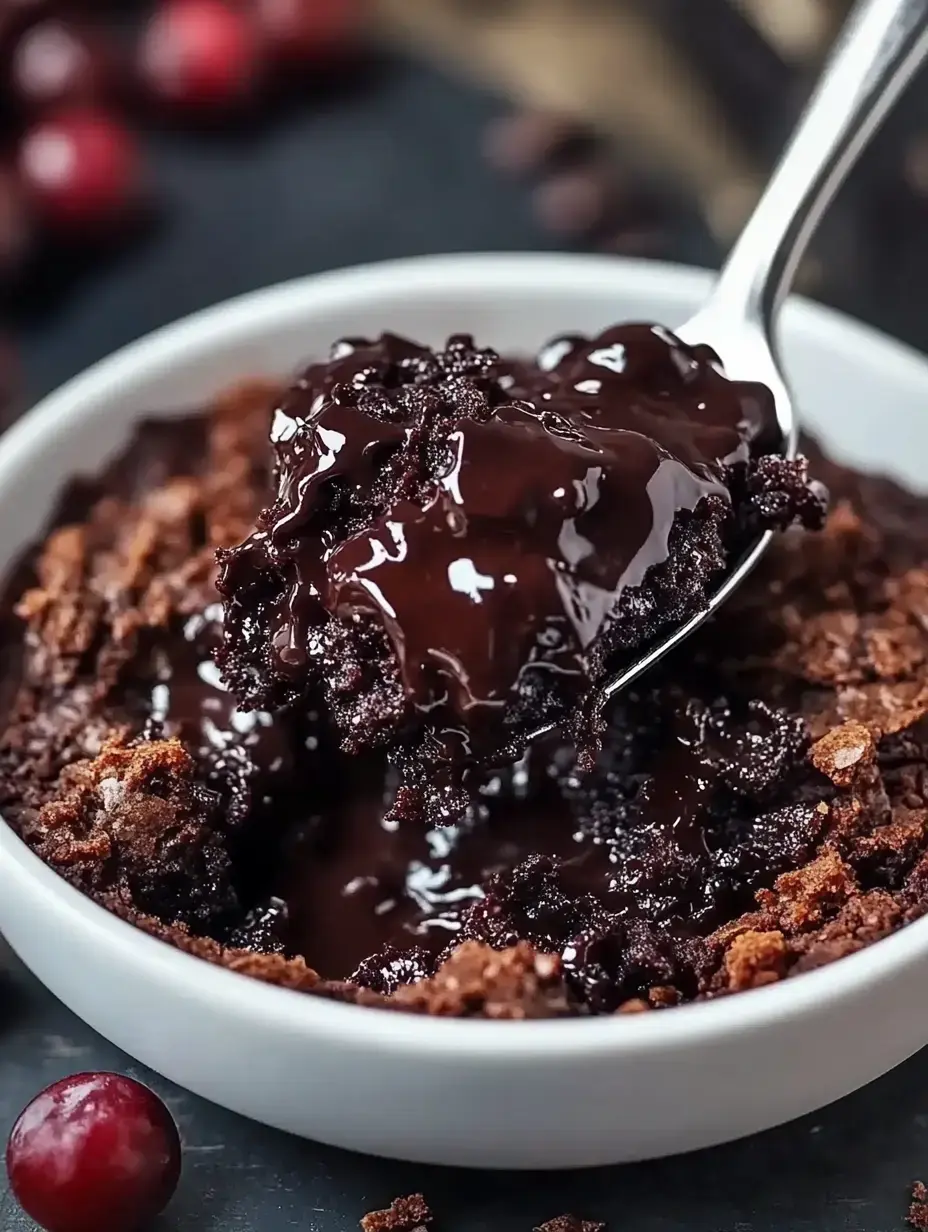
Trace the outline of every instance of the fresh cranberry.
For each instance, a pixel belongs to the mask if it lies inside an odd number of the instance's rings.
[[[319,60],[344,49],[360,24],[360,7],[356,0],[252,0],[259,25],[272,55],[283,64],[302,64],[308,61]]]
[[[131,1079],[114,1073],[80,1073],[56,1082],[43,1091],[21,1112],[8,1140],[6,1162],[11,1189],[25,1212],[48,1232],[134,1232],[162,1211],[174,1193],[180,1175],[181,1149],[177,1128],[166,1106],[150,1089]]]
[[[20,146],[18,163],[20,175],[26,190],[50,226],[65,229],[104,225],[123,218],[137,199],[140,176],[140,163],[135,138],[124,125],[104,112],[88,108],[64,111],[48,117],[26,132]]]
[[[262,75],[263,59],[261,41],[256,24],[246,12],[222,0],[165,0],[150,20],[143,36],[140,52],[140,72],[152,94],[162,102],[186,110],[221,112],[233,109],[253,95]]]
[[[91,27],[82,27],[69,21],[52,17],[28,27],[17,40],[11,54],[8,73],[10,96],[28,113],[79,104],[104,101],[114,90],[116,76],[115,53],[103,33]]]

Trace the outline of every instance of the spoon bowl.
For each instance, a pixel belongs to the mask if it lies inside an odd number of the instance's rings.
[[[757,382],[767,387],[773,395],[777,421],[781,434],[784,457],[796,457],[798,442],[798,420],[794,412],[792,397],[766,332],[756,321],[722,319],[723,329],[719,329],[720,317],[714,310],[715,299],[711,297],[706,306],[675,332],[688,345],[708,344],[720,355],[730,356],[732,361],[723,360],[726,373],[731,379]],[[767,529],[741,556],[709,598],[706,605],[632,663],[628,668],[612,677],[597,690],[596,705],[598,710],[686,639],[726,602],[763,557],[776,533]]]

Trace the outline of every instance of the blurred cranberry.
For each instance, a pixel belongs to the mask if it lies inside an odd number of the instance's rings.
[[[360,25],[362,5],[357,0],[252,0],[259,26],[275,59],[282,64],[297,65],[310,61],[322,59],[347,47]]]
[[[6,1162],[11,1189],[25,1211],[48,1232],[137,1232],[163,1210],[176,1189],[181,1167],[181,1150],[177,1128],[166,1106],[150,1089],[129,1078],[113,1073],[82,1073],[60,1080],[44,1090],[24,1109],[13,1128],[7,1146]]]
[[[19,149],[18,167],[24,188],[49,226],[64,230],[101,226],[123,219],[138,200],[140,181],[140,159],[134,135],[120,122],[101,110],[80,108],[60,112],[41,121],[26,132]]]
[[[36,112],[72,105],[100,102],[113,92],[117,73],[115,52],[104,33],[91,27],[82,27],[72,22],[52,17],[28,27],[14,44],[9,63],[9,89],[14,100],[27,112]]]
[[[0,280],[16,272],[27,256],[31,245],[32,229],[27,203],[18,178],[12,168],[0,166]],[[0,376],[0,392],[4,384]]]
[[[140,47],[140,72],[151,93],[159,100],[186,110],[221,112],[235,108],[254,94],[262,76],[263,50],[255,20],[243,10],[221,0],[164,0],[149,22]]]

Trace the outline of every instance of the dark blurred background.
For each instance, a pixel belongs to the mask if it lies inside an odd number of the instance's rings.
[[[724,254],[793,121],[848,4],[841,0],[166,0],[154,4],[99,0],[0,0],[0,377],[8,416],[90,362],[160,323],[235,293],[297,274],[377,258],[447,250],[567,248],[610,251],[713,264]],[[915,86],[842,196],[802,272],[803,289],[920,346],[928,346],[924,284],[928,266],[928,88]]]

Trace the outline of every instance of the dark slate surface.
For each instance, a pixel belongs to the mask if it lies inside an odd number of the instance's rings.
[[[470,1174],[371,1160],[297,1141],[234,1117],[146,1073],[73,1017],[8,956],[0,984],[0,1132],[4,1135],[20,1107],[45,1083],[78,1069],[115,1068],[143,1077],[164,1094],[180,1122],[187,1149],[183,1188],[160,1225],[166,1232],[281,1232],[285,1229],[350,1230],[364,1212],[412,1190],[424,1191],[446,1232],[526,1230],[564,1210],[608,1221],[615,1232],[878,1232],[902,1228],[909,1184],[928,1173],[928,1052],[834,1107],[801,1122],[739,1144],[679,1159],[573,1175]],[[546,247],[549,241],[533,227],[524,190],[501,184],[479,161],[481,127],[497,105],[422,68],[392,64],[375,73],[368,88],[287,117],[248,141],[160,139],[152,142],[159,175],[174,207],[168,221],[142,244],[85,277],[73,262],[47,261],[18,307],[26,327],[26,362],[30,391],[39,395],[109,351],[188,311],[283,277],[364,260],[436,251]],[[926,335],[922,314],[904,306],[921,291],[924,256],[917,242],[877,288],[856,282],[848,304],[919,342]],[[667,256],[710,263],[714,254],[700,227],[683,214],[669,242]],[[0,1229],[27,1228],[8,1194],[0,1189]],[[876,174],[866,200],[880,202],[880,172]],[[395,1115],[372,1106],[371,1115]]]

